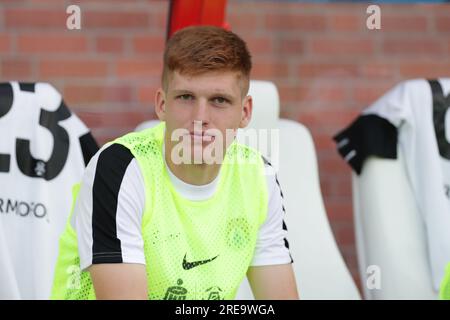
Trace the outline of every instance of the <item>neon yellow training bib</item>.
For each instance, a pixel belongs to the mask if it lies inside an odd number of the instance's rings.
[[[263,160],[258,152],[246,146],[233,142],[228,149],[220,173],[217,189],[212,197],[203,201],[191,201],[180,196],[172,185],[165,167],[162,151],[164,132],[164,122],[157,126],[143,131],[128,134],[114,141],[127,147],[137,160],[144,178],[146,202],[142,222],[142,232],[146,265],[149,299],[198,299],[213,300],[234,298],[252,260],[259,228],[266,218],[268,197]],[[60,239],[60,246],[51,299],[96,299],[89,272],[80,272],[76,233],[68,221],[65,231]]]
[[[446,267],[446,272],[444,278],[441,283],[440,292],[440,299],[443,300],[450,300],[450,263],[448,263]]]

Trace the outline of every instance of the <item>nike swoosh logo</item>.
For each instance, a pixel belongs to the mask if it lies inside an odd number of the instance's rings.
[[[201,265],[208,263],[214,260],[218,257],[218,255],[215,257],[210,259],[198,261],[191,262],[187,262],[186,259],[187,253],[186,253],[183,260],[182,266],[184,270],[189,270],[198,266]]]

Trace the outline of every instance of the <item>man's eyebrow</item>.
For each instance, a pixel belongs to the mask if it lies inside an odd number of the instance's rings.
[[[219,96],[222,97],[223,97],[229,100],[233,100],[236,98],[230,94],[223,92],[216,92],[212,95],[215,97]]]
[[[223,92],[219,91],[215,91],[217,92],[214,92],[209,95],[211,98],[214,97],[222,97],[227,99],[231,101],[235,100],[235,98],[233,95]],[[174,89],[173,91],[172,89],[172,94],[176,96],[186,94],[196,95],[191,91],[186,89]]]
[[[185,89],[176,89],[172,90],[173,94],[176,95],[191,94],[193,94],[193,92]]]

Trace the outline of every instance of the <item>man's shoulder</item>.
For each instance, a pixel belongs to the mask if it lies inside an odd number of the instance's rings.
[[[116,176],[124,177],[130,164],[134,164],[134,156],[130,149],[123,145],[118,143],[107,143],[92,157],[86,169],[84,176],[84,182],[91,182],[90,184],[96,181],[103,181],[107,183]]]
[[[125,145],[116,142],[112,142],[104,145],[97,153],[94,157],[98,158],[97,162],[97,166],[100,164],[114,167],[121,164],[123,162],[130,162],[134,157],[133,153],[131,152],[130,148]]]

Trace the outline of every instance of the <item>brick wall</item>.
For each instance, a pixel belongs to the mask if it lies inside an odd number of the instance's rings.
[[[254,58],[253,78],[270,80],[276,83],[280,92],[282,117],[293,119],[305,124],[312,132],[318,155],[322,190],[328,215],[341,251],[355,279],[359,283],[354,241],[351,196],[350,170],[337,155],[331,137],[350,122],[361,110],[397,82],[413,77],[436,77],[450,74],[450,5],[382,5],[382,29],[374,31],[366,30],[366,4],[309,4],[229,0],[227,19],[233,29],[248,42]],[[0,80],[49,81],[62,92],[67,103],[93,131],[94,135],[101,143],[132,130],[143,120],[155,117],[153,110],[153,92],[158,87],[167,16],[168,2],[153,0],[94,0],[73,2],[65,0],[2,0],[0,6]],[[80,4],[82,11],[82,29],[73,31],[66,30],[66,7],[71,4]]]

